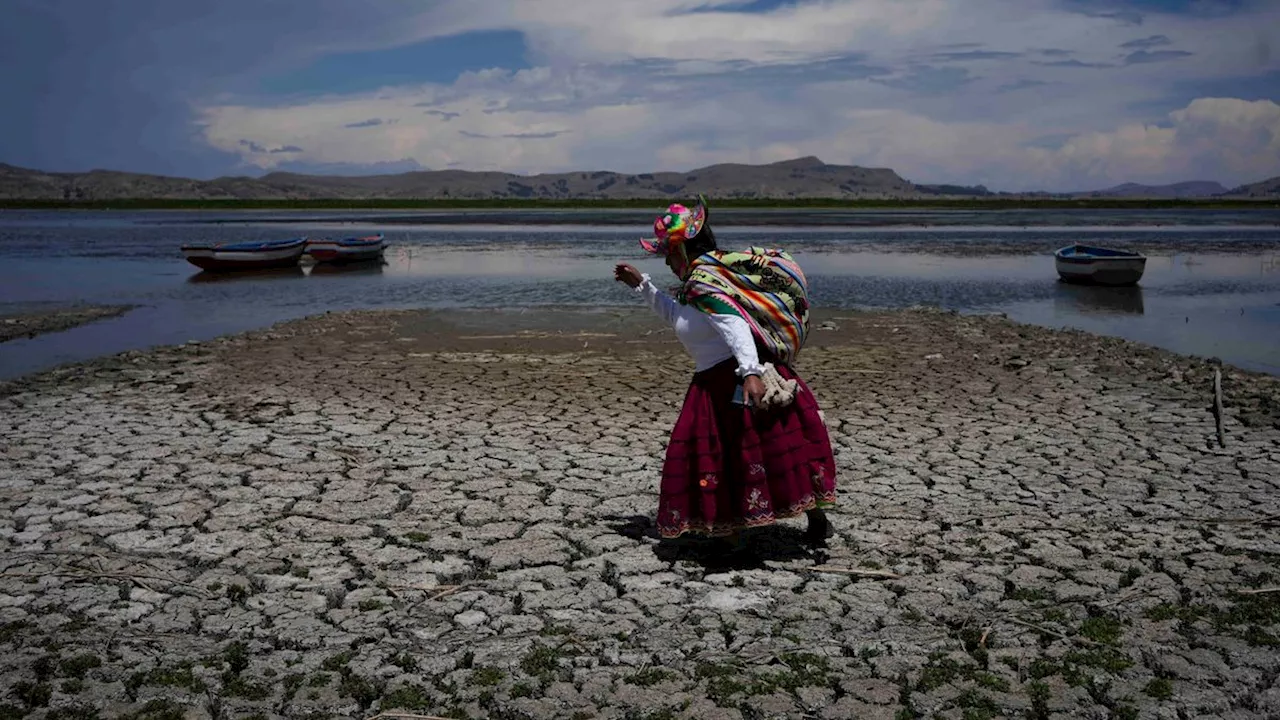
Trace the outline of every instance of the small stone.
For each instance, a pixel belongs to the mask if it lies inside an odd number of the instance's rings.
[[[738,588],[730,588],[710,592],[703,600],[701,604],[706,607],[718,610],[739,611],[750,609],[760,609],[768,606],[769,600],[767,596],[761,592],[745,590]]]
[[[484,612],[477,610],[465,611],[454,616],[454,622],[463,627],[474,627],[482,625],[488,620],[488,616]]]

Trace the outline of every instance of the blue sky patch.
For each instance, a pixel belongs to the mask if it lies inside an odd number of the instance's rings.
[[[515,31],[486,31],[467,33],[383,50],[331,55],[319,58],[306,67],[290,72],[265,78],[259,83],[259,91],[281,95],[361,92],[391,86],[433,83],[448,84],[465,72],[496,68],[519,70],[530,67],[523,34]]]
[[[1135,39],[1121,44],[1120,47],[1126,49],[1147,49],[1171,44],[1170,39],[1164,35],[1154,35],[1148,37]]]
[[[1068,59],[1070,60],[1050,61],[1047,62],[1039,61],[1033,64],[1049,67],[1089,68],[1104,68],[1113,67],[1113,65],[1106,63],[1097,63],[1081,61],[1076,59]]]
[[[969,71],[963,68],[955,67],[918,66],[913,68],[902,76],[891,78],[872,78],[871,81],[893,88],[923,95],[947,94],[979,78],[970,75]]]
[[[712,12],[731,12],[753,14],[765,14],[783,8],[800,4],[799,0],[740,0],[729,4],[718,3],[705,5],[688,11],[683,14],[692,14]]]
[[[1113,15],[1118,19],[1136,19],[1140,24],[1142,13],[1158,13],[1219,16],[1229,14],[1242,8],[1245,4],[1244,0],[1063,0],[1063,6],[1068,9],[1099,16]]]
[[[979,60],[1008,59],[1020,57],[1022,53],[998,51],[972,50],[970,51],[936,53],[930,56],[932,60],[940,62],[955,62]]]
[[[1002,94],[1042,86],[1050,83],[1042,81],[1026,79],[1016,81],[1002,85],[996,91]]]
[[[1124,64],[1129,65],[1170,61],[1192,56],[1194,54],[1186,51],[1172,50],[1160,50],[1154,51],[1138,50],[1125,57]]]
[[[1280,71],[1256,76],[1245,76],[1196,81],[1178,81],[1172,84],[1167,93],[1156,99],[1132,103],[1127,106],[1131,112],[1150,117],[1163,118],[1173,111],[1184,108],[1195,98],[1208,97],[1227,97],[1250,101],[1269,100],[1280,104]]]

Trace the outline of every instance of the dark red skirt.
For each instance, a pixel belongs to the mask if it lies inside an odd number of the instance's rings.
[[[719,537],[744,528],[764,525],[836,503],[835,461],[829,437],[812,392],[788,366],[775,365],[782,378],[798,380],[798,391],[793,403],[782,409],[754,410],[736,405],[731,401],[738,383],[736,360],[731,359],[694,375],[670,439],[663,466],[657,523],[662,538],[675,538],[689,531]]]

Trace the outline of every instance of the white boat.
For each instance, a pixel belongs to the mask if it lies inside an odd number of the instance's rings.
[[[1134,285],[1141,279],[1145,270],[1146,257],[1135,252],[1076,244],[1059,249],[1055,254],[1056,270],[1063,281],[1074,283],[1115,286]]]
[[[306,252],[318,263],[347,263],[369,261],[381,258],[385,247],[383,234],[372,235],[372,236],[335,239],[308,239]]]
[[[206,271],[256,270],[294,266],[304,251],[306,242],[305,238],[291,238],[293,239],[226,244],[194,245],[182,245],[181,250],[190,263]]]

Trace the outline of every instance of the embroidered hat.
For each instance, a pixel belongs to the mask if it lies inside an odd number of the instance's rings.
[[[707,213],[705,198],[699,194],[697,207],[691,209],[681,204],[671,204],[664,213],[654,220],[654,237],[639,240],[644,251],[653,254],[666,255],[698,235],[706,223]]]

